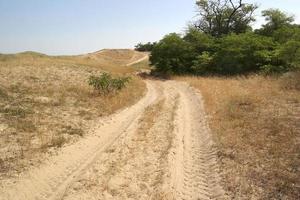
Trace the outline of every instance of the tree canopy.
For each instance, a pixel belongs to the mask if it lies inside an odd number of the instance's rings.
[[[198,10],[197,12],[200,17],[194,24],[195,27],[201,31],[207,34],[218,37],[231,33],[243,33],[250,29],[251,29],[251,22],[255,21],[253,14],[257,7],[255,4],[246,4],[241,0],[235,1],[237,0],[200,0],[196,3]]]
[[[265,23],[259,31],[258,29],[258,33],[265,35],[271,36],[275,31],[286,26],[287,26],[291,25],[294,21],[294,16],[286,14],[278,9],[270,9],[262,11],[262,16],[265,17],[266,25]]]

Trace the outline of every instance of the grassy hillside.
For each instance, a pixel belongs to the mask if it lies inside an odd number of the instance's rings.
[[[300,195],[299,191],[300,179],[299,166],[300,160],[299,156],[300,148],[299,142],[300,130],[300,73],[292,74],[292,73],[279,78],[258,76],[227,78],[219,78],[213,77],[209,78],[183,77],[176,78],[188,82],[193,86],[199,89],[204,97],[206,109],[210,117],[209,120],[213,135],[219,149],[219,157],[224,177],[224,187],[229,192],[231,199],[297,199]]]
[[[141,56],[140,54],[130,50],[105,50],[100,53],[77,56],[67,56],[53,57],[33,52],[28,52],[11,55],[0,55],[0,177],[14,175],[32,165],[37,164],[39,159],[41,160],[44,158],[37,156],[43,153],[49,153],[51,149],[60,147],[65,144],[74,141],[88,133],[90,127],[96,122],[98,118],[112,113],[121,108],[132,104],[138,100],[144,93],[145,87],[144,83],[138,78],[134,77],[126,89],[115,95],[105,96],[98,96],[88,85],[87,80],[90,75],[97,75],[104,71],[117,75],[129,74],[137,70],[133,67],[125,67],[126,64],[131,62],[137,56]]]

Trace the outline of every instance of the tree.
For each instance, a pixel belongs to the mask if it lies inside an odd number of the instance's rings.
[[[155,42],[151,43],[152,42],[149,42],[145,44],[140,43],[135,46],[135,50],[138,51],[144,52],[148,52],[152,51],[153,47],[157,44]]]
[[[275,41],[280,42],[278,43],[283,44],[289,41],[290,40],[296,40],[300,41],[300,27],[297,25],[286,25],[282,27],[275,31],[274,32],[272,35]]]
[[[283,27],[291,25],[291,24],[294,20],[294,16],[289,15],[283,12],[278,9],[270,9],[262,11],[262,16],[266,18],[265,19],[267,23],[260,29],[257,32],[260,34],[268,36],[272,36],[273,33]]]
[[[193,60],[193,64],[192,68],[193,72],[194,73],[198,75],[203,75],[207,74],[212,73],[213,56],[211,56],[209,52],[204,51],[201,55],[197,56],[195,60]]]
[[[211,51],[213,47],[214,43],[214,39],[213,37],[202,32],[201,32],[193,27],[190,27],[183,38],[186,42],[190,43],[190,44],[194,49],[195,53],[200,54],[205,51]]]
[[[285,71],[288,71],[288,69],[300,69],[300,40],[297,40],[291,39],[282,46],[281,47],[279,50],[279,57],[285,62],[288,67],[289,68]]]
[[[195,22],[194,26],[201,31],[207,34],[217,37],[231,33],[243,33],[250,29],[251,29],[251,22],[255,21],[253,14],[257,7],[256,5],[243,3],[243,0],[233,1],[235,0],[200,0],[196,2],[200,19]]]
[[[156,71],[166,74],[180,74],[187,73],[191,72],[190,68],[191,68],[194,55],[193,49],[188,42],[184,41],[181,36],[175,33],[170,33],[172,34],[167,35],[160,41],[155,45],[151,53],[150,59],[151,65],[154,65]]]
[[[246,33],[242,34],[231,34],[224,37],[219,40],[218,49],[214,56],[213,60],[213,69],[211,69],[214,73],[228,75],[240,74],[244,73],[255,72],[259,71],[263,66],[268,65],[277,65],[275,55],[276,44],[272,40],[271,38],[258,35],[251,33]]]

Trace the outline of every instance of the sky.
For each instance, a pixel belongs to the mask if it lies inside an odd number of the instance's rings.
[[[196,13],[195,0],[85,0],[0,0],[0,53],[13,53],[25,51],[34,51],[44,53],[51,55],[70,55],[81,54],[95,51],[106,48],[132,48],[139,42],[157,41],[163,37],[166,33],[176,32],[180,33],[184,31],[189,21],[195,19]],[[300,0],[246,0],[246,2],[256,2],[260,7],[256,14],[258,20],[253,26],[257,28],[264,22],[260,15],[261,10],[269,8],[279,8],[288,13],[295,14],[297,23],[300,23]]]

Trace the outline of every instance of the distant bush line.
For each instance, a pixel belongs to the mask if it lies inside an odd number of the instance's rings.
[[[135,50],[137,51],[146,52],[151,52],[156,44],[155,42],[153,43],[149,42],[145,44],[140,43],[135,46]]]

